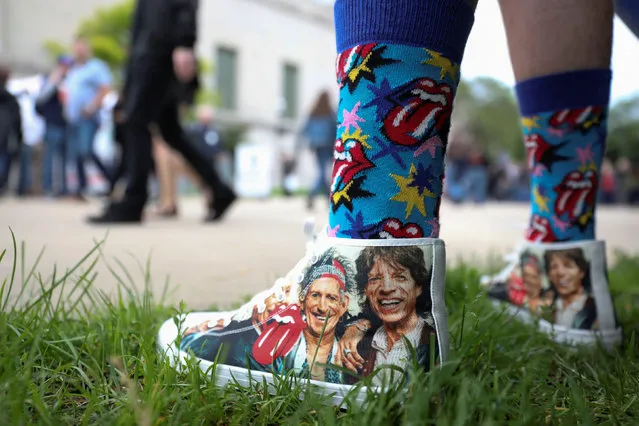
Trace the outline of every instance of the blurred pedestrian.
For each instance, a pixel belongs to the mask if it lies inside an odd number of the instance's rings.
[[[141,221],[144,208],[148,200],[148,179],[152,164],[152,145],[150,126],[155,123],[163,139],[174,149],[178,151],[195,170],[205,183],[212,195],[205,221],[218,221],[236,198],[235,194],[219,177],[215,170],[189,141],[180,124],[178,107],[179,99],[175,83],[191,81],[197,73],[197,66],[193,49],[196,39],[196,30],[198,1],[194,0],[185,0],[178,2],[170,0],[136,0],[133,20],[130,56],[126,71],[126,80],[124,90],[124,134],[126,154],[128,184],[122,200],[112,201],[101,215],[90,217],[88,222],[105,224]]]
[[[22,122],[20,106],[16,97],[8,91],[6,87],[12,71],[7,66],[0,65],[0,195],[7,191],[12,164],[19,156],[23,145]]]
[[[43,174],[42,179],[42,189],[46,195],[62,196],[67,194],[66,164],[67,134],[67,124],[63,110],[61,86],[72,64],[72,57],[62,55],[58,58],[57,63],[48,76],[43,77],[44,82],[39,94],[36,98],[35,107],[36,112],[42,117],[45,123],[44,146],[42,161]],[[54,189],[57,176],[58,188]]]
[[[328,194],[330,192],[329,183],[329,168],[333,163],[333,150],[335,143],[335,138],[336,114],[333,109],[328,91],[322,91],[316,100],[302,131],[302,135],[307,142],[309,147],[315,156],[318,172],[316,182],[309,194],[307,200],[307,209],[313,209],[315,196],[321,193]]]
[[[100,125],[99,115],[104,97],[109,93],[112,82],[112,76],[110,70],[104,62],[94,56],[89,41],[79,36],[74,42],[73,49],[74,54],[73,65],[69,70],[65,82],[65,114],[69,124],[67,160],[76,166],[78,184],[73,196],[79,200],[84,200],[83,195],[88,185],[85,166],[88,161],[92,161],[100,171],[105,179],[110,182],[111,178],[105,166],[94,151],[94,141]]]

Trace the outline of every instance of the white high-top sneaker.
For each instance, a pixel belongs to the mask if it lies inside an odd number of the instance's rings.
[[[482,277],[482,283],[488,287],[488,295],[496,302],[504,305],[521,319],[528,321],[537,321],[540,330],[549,334],[556,341],[571,344],[595,344],[598,340],[608,349],[622,341],[622,329],[618,326],[608,284],[605,243],[601,241],[579,241],[560,243],[525,243],[520,246],[507,267],[494,277]]]
[[[444,301],[445,273],[445,250],[443,241],[438,239],[390,239],[362,240],[330,238],[324,233],[308,243],[306,256],[283,278],[278,279],[271,289],[261,292],[239,309],[231,312],[198,312],[167,320],[159,330],[158,345],[179,367],[192,357],[198,360],[200,368],[206,371],[217,361],[215,372],[217,385],[222,385],[233,380],[245,385],[251,380],[273,382],[274,374],[291,372],[303,379],[308,379],[320,393],[331,396],[338,405],[360,380],[368,379],[355,395],[356,401],[362,403],[369,388],[378,389],[394,381],[406,379],[383,366],[406,367],[414,361],[413,348],[419,364],[430,370],[433,354],[436,366],[446,359],[449,347],[447,317]]]

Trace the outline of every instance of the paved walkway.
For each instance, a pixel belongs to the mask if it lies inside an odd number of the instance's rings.
[[[84,216],[98,211],[99,203],[79,204],[38,199],[22,201],[0,199],[0,249],[12,250],[8,226],[13,229],[19,242],[24,241],[26,248],[26,270],[30,268],[43,246],[45,251],[37,271],[45,278],[52,273],[54,264],[60,270],[74,265],[94,246],[94,242],[107,237],[104,249],[105,260],[117,271],[122,272],[115,259],[122,263],[140,286],[144,283],[143,265],[151,254],[152,286],[158,295],[168,279],[171,303],[183,300],[192,308],[201,308],[216,303],[223,307],[270,285],[277,276],[284,274],[299,258],[304,246],[303,224],[308,215],[301,199],[243,200],[231,210],[225,222],[206,226],[199,221],[204,212],[202,203],[197,198],[186,198],[180,201],[181,217],[174,220],[149,219],[143,226],[122,226],[109,229],[92,227],[83,223]],[[521,204],[453,205],[444,203],[442,207],[442,238],[446,240],[449,260],[453,262],[461,258],[483,261],[508,251],[518,240],[527,219],[527,207]],[[617,249],[639,254],[639,210],[626,208],[600,208],[599,213],[599,237],[607,239],[610,253]],[[117,282],[102,260],[97,267],[96,286],[113,295]],[[0,265],[0,281],[9,274],[12,253]],[[318,204],[315,214],[319,223],[325,220],[327,206]]]

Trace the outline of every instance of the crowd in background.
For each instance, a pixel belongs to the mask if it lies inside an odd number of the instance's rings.
[[[121,101],[110,70],[103,62],[93,56],[89,44],[79,37],[73,43],[71,55],[60,55],[50,73],[23,79],[12,79],[11,70],[5,66],[0,66],[0,196],[12,192],[18,197],[41,195],[57,199],[85,201],[87,195],[110,196],[122,185],[126,147],[122,144],[121,125],[122,119]],[[155,129],[151,129],[154,139],[154,175],[156,184],[157,214],[164,216],[175,216],[177,212],[178,178],[183,175],[197,187],[201,184],[193,172],[163,141]],[[185,131],[202,156],[212,163],[225,156],[220,133],[214,124],[213,108],[203,106],[190,114],[199,83],[196,78],[193,82],[181,85],[178,89],[183,106],[182,119],[189,122]],[[102,147],[108,152],[100,152],[101,137],[106,140]],[[95,188],[103,188],[95,194]]]
[[[481,203],[489,200],[517,202],[530,202],[530,176],[524,161],[516,161],[505,152],[492,157],[482,148],[483,144],[464,133],[451,135],[447,153],[447,169],[445,183],[445,197],[454,202],[472,202]],[[633,165],[629,159],[624,157],[617,158],[615,162],[606,157],[603,162],[600,179],[599,196],[601,204],[639,204],[639,165]]]
[[[60,56],[50,74],[39,76],[36,88],[10,87],[10,69],[0,68],[0,195],[8,191],[12,169],[15,177],[14,193],[20,197],[37,194],[83,201],[92,177],[104,183],[104,195],[112,195],[124,171],[125,148],[119,133],[120,115],[118,93],[114,90],[111,73],[100,60],[93,57],[87,43],[79,38],[73,45],[73,56]],[[456,203],[469,202],[482,203],[490,200],[516,202],[528,202],[530,198],[529,174],[523,161],[516,161],[506,153],[488,156],[484,141],[477,140],[470,133],[453,129],[447,151],[447,170],[444,189],[445,197]],[[300,132],[300,138],[317,158],[318,177],[308,192],[307,205],[312,209],[314,196],[329,191],[330,167],[332,163],[336,117],[327,91],[318,96]],[[154,174],[156,185],[157,215],[170,217],[178,214],[178,177],[186,177],[196,187],[203,186],[196,175],[154,131]],[[605,204],[639,204],[639,166],[622,156],[614,161],[606,157],[601,170],[600,201]],[[222,148],[221,134],[215,126],[212,107],[200,107],[196,112],[194,121],[185,128],[189,138],[198,148],[201,155],[213,164],[232,162],[232,154]],[[199,86],[197,80],[181,87],[182,118],[187,118]],[[104,127],[109,129],[108,139],[116,149],[116,153],[106,158],[98,153],[99,130]],[[295,173],[296,158],[284,158],[281,165],[285,176]],[[225,180],[230,184],[232,177],[227,170]],[[94,173],[88,174],[87,164],[92,164]]]

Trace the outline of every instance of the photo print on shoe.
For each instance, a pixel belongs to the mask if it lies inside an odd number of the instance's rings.
[[[493,297],[524,308],[532,314],[566,329],[595,330],[599,328],[598,321],[597,304],[594,297],[591,269],[591,260],[584,249],[580,247],[552,248],[547,244],[544,248],[531,246],[521,253],[518,262],[506,283],[493,286],[489,293]]]
[[[350,385],[370,376],[373,387],[389,384],[391,369],[378,367],[393,366],[405,369],[415,361],[429,371],[433,358],[438,364],[441,352],[438,330],[445,329],[445,307],[433,307],[432,286],[444,286],[443,282],[434,284],[433,269],[433,247],[429,245],[375,245],[361,246],[347,244],[332,246],[311,257],[310,261],[277,282],[275,287],[238,310],[230,313],[212,313],[198,323],[189,323],[180,344],[180,350],[210,362],[267,373],[294,373],[300,377],[328,383]]]

